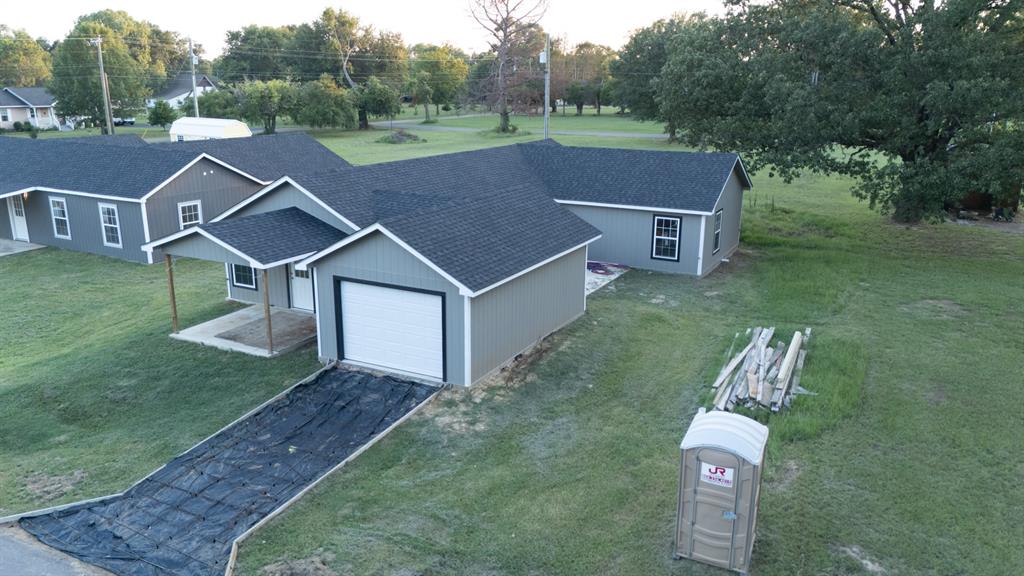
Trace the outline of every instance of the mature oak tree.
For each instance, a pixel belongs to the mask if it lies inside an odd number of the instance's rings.
[[[731,12],[723,18],[697,18],[673,38],[666,64],[658,81],[659,116],[677,130],[676,135],[692,145],[742,151],[749,168],[769,166],[787,180],[802,170],[849,175],[859,180],[853,192],[905,222],[932,216],[973,190],[1002,196],[1019,187],[1024,178],[1024,138],[1020,129],[1024,118],[1024,88],[1021,3],[1017,0],[780,0],[765,3],[730,0]]]

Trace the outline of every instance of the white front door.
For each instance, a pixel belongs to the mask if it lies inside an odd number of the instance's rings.
[[[289,264],[288,267],[290,280],[291,302],[291,307],[312,312],[314,310],[313,287],[311,277],[311,273],[308,269],[304,271],[295,269],[293,264]]]
[[[13,240],[29,241],[28,230],[24,204],[21,196],[13,196],[8,198],[8,210],[10,214],[13,236]]]
[[[341,323],[342,347],[340,356],[344,359],[368,364],[388,369],[417,374],[440,379],[444,379],[444,354],[443,302],[441,295],[356,282],[342,281],[340,285],[341,314],[338,319]]]

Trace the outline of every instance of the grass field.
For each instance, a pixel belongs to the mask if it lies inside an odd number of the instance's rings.
[[[563,115],[561,111],[550,115],[550,129],[598,132],[619,132],[643,134],[663,134],[663,124],[652,122],[634,121],[628,116],[624,117],[616,114],[617,108],[603,106],[601,115],[597,115],[595,108],[584,108],[584,114],[576,117],[574,108],[568,106]],[[494,128],[498,122],[498,115],[476,115],[465,117],[442,117],[438,124],[446,126],[473,127],[483,130]],[[511,122],[520,129],[538,133],[543,131],[543,115],[512,115]]]
[[[312,572],[321,561],[339,574],[717,574],[721,572],[670,559],[679,441],[737,331],[771,323],[783,333],[811,325],[814,332],[802,384],[821,395],[799,398],[792,412],[773,418],[753,574],[865,574],[875,565],[893,574],[1024,574],[1021,465],[1024,359],[1024,236],[948,225],[895,226],[849,196],[850,181],[811,175],[788,185],[760,174],[745,201],[742,249],[732,262],[703,280],[633,271],[590,298],[586,316],[554,337],[537,360],[508,383],[450,392],[331,478],[249,540],[240,552],[241,574],[260,574],[262,567],[292,559],[297,573]],[[0,260],[0,456],[0,515],[116,491],[317,367],[309,347],[268,361],[168,340],[167,293],[162,269],[45,248]],[[381,133],[320,133],[316,137],[356,164],[529,140],[537,136],[502,138],[472,133],[424,133],[426,144],[376,144]],[[226,312],[222,266],[181,260],[176,278],[184,326]],[[558,137],[562,143],[676,149],[667,143],[613,138]]]
[[[127,126],[115,127],[115,134],[119,135],[126,134],[136,134],[144,138],[166,138],[168,135],[168,130],[157,127]],[[46,130],[38,132],[38,137],[43,139],[52,138],[102,136],[101,128],[86,128],[72,131],[66,131]],[[6,132],[4,136],[25,137],[30,137],[29,132]]]
[[[47,248],[0,259],[0,348],[0,516],[118,491],[316,368],[315,348],[310,347],[271,361],[171,340],[166,278],[162,266],[146,266],[98,256]],[[183,327],[226,313],[236,306],[226,302],[223,264],[183,260],[177,262],[176,286]]]

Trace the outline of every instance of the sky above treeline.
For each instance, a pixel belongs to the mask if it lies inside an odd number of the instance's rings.
[[[208,58],[221,54],[226,32],[252,24],[274,26],[312,22],[328,6],[344,9],[358,17],[362,23],[401,34],[407,44],[426,43],[437,44],[450,43],[469,52],[486,50],[487,35],[469,15],[470,0],[349,0],[334,3],[321,0],[176,0],[169,2],[149,0],[53,0],[42,5],[26,2],[5,2],[0,15],[0,22],[12,28],[25,30],[31,35],[53,41],[63,37],[71,30],[78,16],[104,9],[124,10],[136,19],[149,21],[163,29],[177,32],[203,45]],[[586,40],[619,49],[628,39],[631,31],[677,13],[709,12],[720,13],[724,10],[720,0],[631,0],[624,2],[593,0],[552,0],[540,24],[554,36],[565,39],[570,46]]]

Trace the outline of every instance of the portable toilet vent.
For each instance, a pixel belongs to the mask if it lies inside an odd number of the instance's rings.
[[[674,558],[687,558],[744,573],[748,571],[752,552],[761,479],[761,470],[768,434],[767,427],[747,417],[723,411],[707,412],[702,408],[693,419],[681,443],[681,460]]]

